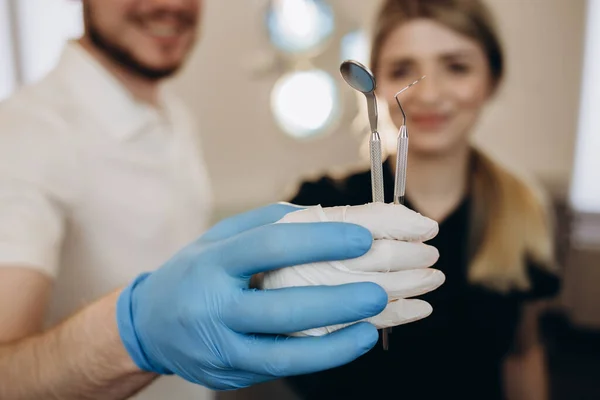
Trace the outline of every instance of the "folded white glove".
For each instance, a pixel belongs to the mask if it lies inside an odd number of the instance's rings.
[[[358,258],[340,261],[313,263],[293,266],[265,273],[262,282],[258,285],[263,289],[274,289],[297,286],[336,285],[368,281],[376,283],[385,289],[388,295],[388,305],[379,315],[365,320],[375,325],[378,329],[400,325],[419,320],[430,315],[432,311],[431,305],[425,301],[407,298],[421,295],[436,289],[446,280],[444,274],[440,271],[430,268],[440,258],[436,248],[422,243],[436,236],[438,232],[438,223],[401,205],[378,203],[371,203],[366,205],[323,208],[318,205],[288,214],[277,223],[332,222],[346,222],[360,225],[368,229],[372,234],[374,239],[372,247],[366,254]],[[343,328],[349,324],[341,324],[292,333],[291,336],[319,336]]]

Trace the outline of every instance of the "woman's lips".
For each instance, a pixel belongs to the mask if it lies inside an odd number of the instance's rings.
[[[429,130],[433,130],[438,129],[444,125],[449,119],[448,115],[441,114],[430,113],[426,114],[413,114],[409,117],[413,125],[421,129]]]

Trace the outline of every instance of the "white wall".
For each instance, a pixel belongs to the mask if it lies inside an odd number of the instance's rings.
[[[358,160],[358,141],[352,136],[347,122],[341,124],[335,132],[323,139],[302,143],[289,139],[279,132],[271,118],[269,107],[269,93],[277,75],[268,75],[260,79],[252,78],[246,65],[269,48],[261,30],[261,1],[229,1],[207,0],[202,42],[185,71],[175,83],[178,90],[194,109],[202,124],[206,155],[215,185],[215,194],[225,213],[278,199],[286,185],[313,171],[337,165],[348,165]],[[476,138],[495,155],[515,168],[529,171],[559,190],[564,190],[571,174],[578,105],[585,7],[584,0],[498,0],[490,2],[499,22],[507,53],[508,71],[505,86],[482,120]],[[368,19],[379,2],[360,0],[338,0],[331,3],[343,7],[344,17],[351,21]],[[330,71],[336,71],[338,59],[332,56],[328,59]]]
[[[593,213],[600,213],[600,159],[599,155],[600,149],[600,115],[597,110],[600,103],[600,1],[590,1],[587,16],[585,48],[585,66],[582,81],[581,107],[580,111],[578,137],[575,155],[576,159],[574,166],[570,200],[574,209],[580,212]],[[596,234],[595,241],[599,243],[600,231]]]

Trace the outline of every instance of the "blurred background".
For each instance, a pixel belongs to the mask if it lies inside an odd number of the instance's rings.
[[[379,5],[379,0],[279,1],[272,4],[264,0],[227,1],[207,0],[199,45],[183,72],[171,84],[196,114],[216,201],[215,220],[259,205],[285,199],[291,190],[290,183],[327,171],[352,167],[363,162],[360,151],[364,136],[355,124],[361,99],[344,84],[338,71],[341,60],[351,58],[368,63],[370,23]],[[508,62],[506,81],[479,125],[475,140],[502,163],[541,182],[552,196],[558,221],[557,240],[560,252],[564,287],[562,297],[549,306],[542,322],[550,353],[552,394],[555,399],[600,399],[600,292],[596,288],[600,281],[600,114],[595,111],[600,101],[600,0],[487,0],[499,23]],[[81,2],[69,0],[0,0],[0,99],[4,99],[21,86],[35,82],[55,66],[65,41],[82,33]],[[281,398],[273,388],[244,395],[229,394],[227,398]]]

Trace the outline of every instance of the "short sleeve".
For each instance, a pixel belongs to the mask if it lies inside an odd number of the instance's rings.
[[[68,152],[60,126],[55,120],[26,109],[26,103],[9,101],[0,107],[0,265],[21,266],[35,269],[52,277],[57,276],[60,260],[60,252],[65,223],[64,206],[69,184]],[[42,109],[33,101],[29,108],[34,109]]]
[[[53,278],[57,276],[60,257],[60,250],[64,227],[64,219],[61,212],[48,195],[34,185],[7,181],[5,176],[4,179],[0,178],[0,265],[22,266],[36,269]]]

